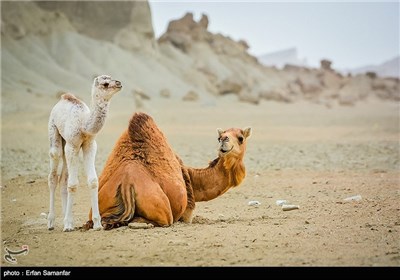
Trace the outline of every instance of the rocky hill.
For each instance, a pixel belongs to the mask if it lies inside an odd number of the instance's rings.
[[[378,76],[383,77],[387,77],[400,78],[400,56],[397,56],[380,64],[376,65],[369,65],[353,69],[350,69],[346,71],[354,75],[358,74],[362,74],[368,72],[375,72]]]
[[[72,91],[79,96],[87,95],[92,80],[95,75],[107,73],[124,82],[124,98],[135,98],[137,103],[142,99],[173,98],[185,101],[208,100],[227,94],[237,95],[239,100],[256,104],[264,100],[275,100],[285,102],[294,102],[305,99],[330,106],[337,104],[351,105],[361,99],[376,98],[400,101],[399,80],[394,78],[379,78],[373,73],[362,74],[354,76],[343,76],[331,68],[331,62],[322,60],[320,68],[314,69],[287,65],[281,70],[263,65],[247,52],[248,46],[245,41],[235,41],[228,37],[208,31],[209,18],[205,15],[198,21],[194,21],[192,13],[187,13],[183,18],[171,21],[166,32],[157,41],[154,36],[150,7],[146,1],[100,2],[81,1],[67,2],[1,2],[2,68],[2,82],[3,112],[13,111],[29,107],[37,98],[58,97],[59,91]]]

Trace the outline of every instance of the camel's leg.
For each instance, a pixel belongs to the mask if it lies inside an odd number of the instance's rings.
[[[61,193],[62,205],[62,209],[63,217],[65,217],[67,201],[68,192],[67,188],[68,172],[66,159],[65,154],[64,152],[62,158],[63,159],[62,168],[60,179],[60,184],[61,190],[60,188]],[[65,141],[66,140],[62,139],[62,142],[63,152],[65,148]]]
[[[57,185],[58,179],[57,171],[59,163],[59,161],[63,154],[62,145],[62,138],[57,129],[55,125],[49,125],[49,135],[50,147],[49,151],[50,163],[50,172],[48,178],[48,183],[50,194],[50,202],[48,218],[48,230],[54,230],[55,212],[54,206],[55,202],[55,190]]]
[[[86,174],[87,174],[88,186],[90,190],[92,213],[93,229],[98,230],[102,229],[101,220],[99,211],[98,196],[98,179],[95,168],[95,159],[97,148],[97,144],[95,140],[87,142],[82,146],[83,154],[84,166]]]
[[[167,197],[158,184],[158,185],[153,191],[142,196],[141,192],[136,193],[136,203],[138,216],[140,216],[160,226],[170,226],[173,222],[173,217],[172,212],[169,201]],[[143,188],[147,188],[149,185],[143,185]]]
[[[75,193],[79,183],[78,178],[79,151],[79,147],[76,147],[69,143],[66,143],[65,148],[65,153],[67,165],[68,173],[68,192],[66,208],[66,212],[64,218],[64,227],[63,231],[67,232],[69,231],[73,231],[74,227],[73,224],[73,216],[72,209],[74,198]]]
[[[136,216],[140,216],[146,219],[155,223],[160,226],[170,226],[173,222],[173,216],[169,200],[165,193],[157,182],[153,181],[152,177],[147,173],[138,172],[136,169],[136,174],[131,174],[131,178],[133,179],[133,183],[135,192],[135,201],[137,212]]]

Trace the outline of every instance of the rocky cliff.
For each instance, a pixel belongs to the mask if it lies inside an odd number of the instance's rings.
[[[239,100],[256,104],[264,100],[273,100],[285,102],[294,102],[305,99],[330,106],[337,104],[351,105],[360,100],[372,98],[400,101],[399,79],[381,79],[373,73],[362,74],[354,76],[343,76],[332,69],[330,61],[321,61],[321,67],[316,69],[287,65],[281,70],[263,65],[247,52],[248,46],[245,41],[235,41],[228,37],[208,31],[209,18],[204,14],[199,21],[195,21],[189,12],[180,19],[171,21],[166,32],[157,41],[154,36],[150,7],[146,1],[95,1],[54,2],[2,2],[2,95],[12,101],[15,95],[25,95],[27,100],[35,97],[56,96],[59,91],[72,91],[80,95],[86,94],[95,75],[105,73],[110,74],[123,81],[125,91],[137,98],[175,98],[183,100],[208,100],[222,95],[231,94],[237,95]],[[14,106],[8,105],[7,110],[13,110],[23,105],[19,104]]]
[[[231,93],[238,94],[240,100],[256,103],[263,99],[291,102],[303,99],[325,104],[329,106],[336,102],[345,105],[351,105],[360,100],[372,97],[394,100],[400,100],[399,80],[391,78],[381,78],[372,73],[362,74],[354,76],[344,76],[332,69],[332,61],[322,59],[320,68],[316,69],[291,65],[287,65],[281,70],[261,65],[256,58],[249,55],[247,51],[248,47],[247,43],[243,41],[236,42],[228,37],[217,34],[213,34],[207,31],[209,20],[205,14],[198,22],[194,22],[192,13],[187,13],[184,17],[178,20],[171,21],[166,32],[158,41],[161,46],[167,42],[194,60],[192,67],[207,76],[211,86],[211,92],[220,95]]]

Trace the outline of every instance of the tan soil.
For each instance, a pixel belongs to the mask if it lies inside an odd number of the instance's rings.
[[[245,160],[247,175],[243,183],[215,200],[196,204],[193,224],[177,223],[167,228],[132,229],[125,227],[109,231],[97,231],[63,233],[59,192],[56,203],[56,226],[54,231],[48,231],[42,212],[47,213],[49,196],[47,184],[48,161],[47,119],[54,100],[42,98],[25,111],[11,112],[2,117],[1,239],[3,255],[5,247],[16,251],[24,245],[29,245],[29,254],[16,257],[19,266],[400,266],[400,246],[399,103],[374,101],[362,102],[353,107],[335,107],[330,109],[323,106],[305,103],[287,104],[264,102],[257,106],[239,103],[228,96],[209,103],[173,101],[165,99],[146,103],[148,113],[152,115],[174,149],[187,165],[203,167],[216,156],[217,140],[216,128],[253,126],[253,134],[249,141]],[[134,111],[133,106],[117,101],[111,104],[110,115],[98,137],[97,169],[99,174],[110,151]],[[78,191],[73,210],[77,227],[86,222],[89,208],[89,190],[82,186]],[[275,203],[280,198],[300,206],[299,210],[283,211]],[[344,202],[343,198],[361,194],[362,201]],[[260,205],[248,206],[250,200],[260,201]],[[1,266],[12,266],[2,258]]]

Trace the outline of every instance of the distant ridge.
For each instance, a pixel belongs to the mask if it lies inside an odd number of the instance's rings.
[[[378,76],[383,77],[391,77],[400,78],[400,56],[397,56],[393,58],[382,63],[378,65],[369,65],[361,67],[350,69],[343,72],[348,73],[350,73],[354,75],[357,74],[362,74],[368,72],[375,72]]]

